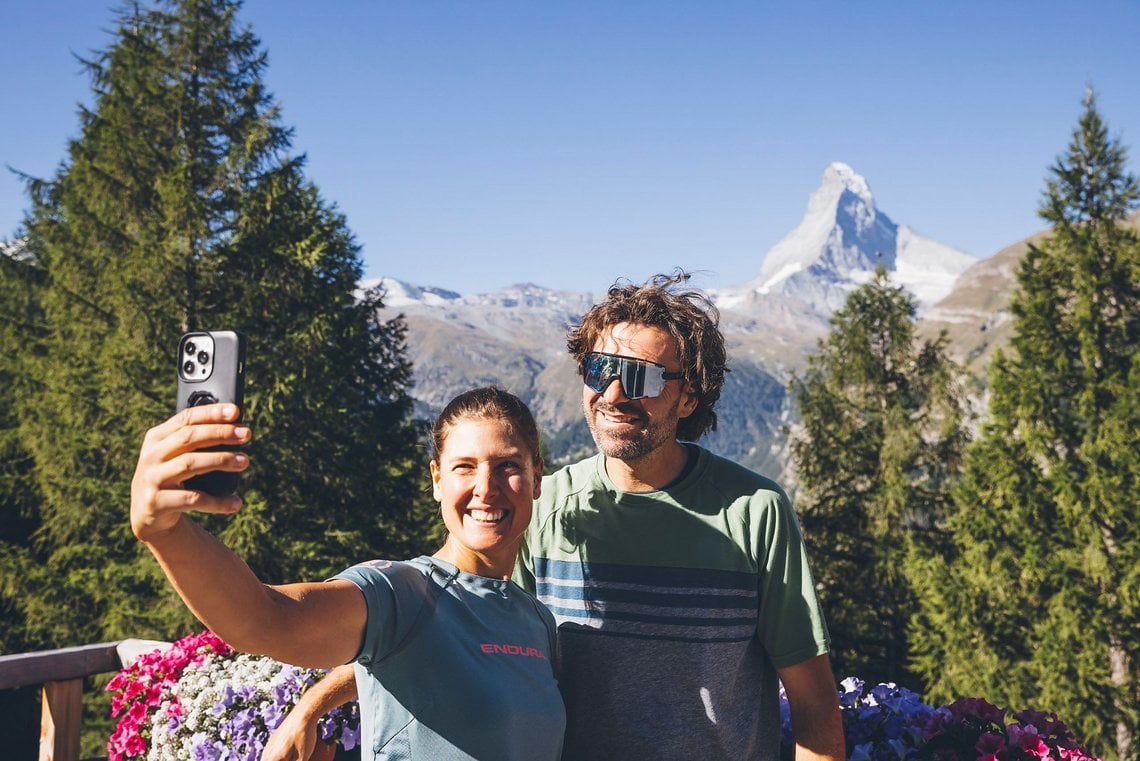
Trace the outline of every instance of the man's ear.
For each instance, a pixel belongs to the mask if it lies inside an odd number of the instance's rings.
[[[693,387],[690,385],[684,389],[682,398],[678,406],[678,418],[686,418],[695,412],[698,405],[698,398]]]

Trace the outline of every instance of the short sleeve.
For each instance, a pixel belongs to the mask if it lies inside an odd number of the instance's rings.
[[[779,668],[795,664],[829,651],[830,641],[823,612],[817,594],[798,520],[788,498],[781,492],[759,492],[753,499],[762,503],[753,505],[753,515],[758,517],[758,546],[764,548],[763,566],[760,570],[760,604],[758,624],[759,635],[774,665]]]
[[[367,621],[361,649],[354,660],[363,665],[373,665],[380,662],[399,647],[414,626],[428,598],[428,582],[422,571],[409,563],[397,561],[378,560],[353,566],[332,578],[350,581],[360,589],[365,599],[367,611]]]

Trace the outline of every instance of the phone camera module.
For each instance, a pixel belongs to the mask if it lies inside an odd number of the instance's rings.
[[[208,364],[210,357],[206,351],[202,351],[197,354],[197,359],[200,364],[204,365]]]

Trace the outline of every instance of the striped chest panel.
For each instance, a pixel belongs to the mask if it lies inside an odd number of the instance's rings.
[[[756,635],[759,599],[755,574],[736,571],[655,567],[563,560],[535,557],[534,566],[537,597],[553,612],[560,630],[648,640],[702,643],[745,642]]]

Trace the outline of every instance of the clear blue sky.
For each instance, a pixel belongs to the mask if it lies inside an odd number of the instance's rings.
[[[1066,147],[1090,81],[1110,129],[1130,148],[1132,171],[1140,172],[1140,6],[1136,0],[915,2],[878,0],[831,2],[451,0],[248,0],[241,12],[270,55],[266,81],[282,107],[282,122],[295,128],[294,152],[308,154],[307,175],[343,213],[362,248],[366,272],[473,294],[520,282],[585,291],[599,291],[618,277],[638,279],[679,266],[703,271],[699,286],[738,284],[756,275],[765,252],[796,225],[827,164],[838,159],[866,177],[882,212],[930,237],[983,258],[1042,228],[1036,213],[1048,167]],[[66,141],[78,135],[77,103],[90,103],[89,81],[73,57],[110,44],[114,5],[98,0],[8,0],[1,6],[0,164],[46,178],[66,159]],[[28,204],[20,179],[0,171],[0,238],[12,237]]]

